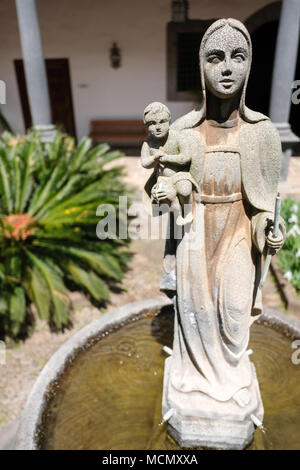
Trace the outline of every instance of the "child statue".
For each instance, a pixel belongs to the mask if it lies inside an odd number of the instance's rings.
[[[145,187],[146,191],[152,202],[157,203],[165,202],[169,204],[170,208],[173,212],[178,225],[183,225],[192,221],[192,213],[189,209],[188,201],[193,189],[197,190],[197,185],[191,175],[188,171],[191,160],[191,147],[187,132],[180,132],[169,130],[171,117],[169,109],[163,104],[158,102],[153,102],[146,107],[144,111],[144,122],[147,127],[149,135],[147,141],[143,143],[141,154],[141,163],[144,168],[154,168],[154,173],[148,181]],[[164,201],[160,198],[162,191],[165,195]]]
[[[279,223],[279,235],[274,239],[272,235],[273,214],[278,187],[282,152],[279,134],[269,118],[246,107],[245,102],[246,89],[251,65],[252,51],[250,35],[242,23],[233,19],[222,19],[213,23],[205,33],[200,46],[200,68],[203,97],[202,105],[176,121],[170,128],[170,136],[181,136],[188,131],[194,150],[189,154],[182,150],[179,154],[191,159],[189,170],[198,191],[192,190],[192,223],[184,225],[182,239],[167,240],[165,258],[174,257],[174,269],[163,270],[163,278],[168,290],[173,289],[175,316],[173,354],[165,362],[163,401],[163,413],[173,410],[168,424],[170,432],[183,447],[203,446],[217,448],[242,449],[252,440],[255,423],[263,420],[263,407],[254,366],[247,353],[250,326],[262,310],[260,282],[263,258],[267,249],[277,250],[283,245],[285,234],[284,221]],[[159,143],[150,160],[154,166],[162,157]],[[168,195],[168,191],[162,188],[156,194],[157,201],[163,201]],[[164,138],[168,145],[174,138]],[[185,139],[180,137],[180,146]]]

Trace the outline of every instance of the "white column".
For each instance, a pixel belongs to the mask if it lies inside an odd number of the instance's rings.
[[[300,28],[300,0],[282,0],[282,5],[277,38],[273,71],[272,82],[270,105],[270,117],[279,131],[281,138],[283,150],[282,179],[286,179],[288,171],[289,160],[295,145],[300,140],[291,130],[289,123],[292,89],[292,83],[294,79],[297,60],[297,56]]]
[[[25,75],[27,88],[33,124],[36,129],[40,130],[43,140],[47,141],[53,139],[54,133],[54,127],[51,122],[51,112],[46,71],[40,34],[36,5],[34,0],[16,0],[16,5],[21,43]]]

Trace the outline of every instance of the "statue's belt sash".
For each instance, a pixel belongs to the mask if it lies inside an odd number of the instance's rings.
[[[239,193],[235,193],[228,195],[202,195],[197,197],[199,198],[194,198],[199,202],[200,202],[204,204],[213,204],[230,203],[238,201],[243,199],[242,192],[237,192]]]

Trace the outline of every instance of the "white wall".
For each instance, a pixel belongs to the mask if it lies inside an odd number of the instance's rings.
[[[45,58],[69,58],[75,118],[78,138],[89,132],[89,121],[93,118],[140,118],[144,108],[150,101],[162,101],[170,107],[174,119],[191,109],[192,103],[167,102],[166,97],[166,24],[171,18],[171,0],[36,0],[38,8]],[[24,132],[23,120],[12,59],[21,58],[21,53],[14,0],[0,0],[0,78],[7,83],[7,104],[2,106],[2,110],[16,132]],[[272,1],[266,0],[190,0],[190,19],[226,17],[234,17],[243,21],[253,13]],[[122,54],[122,67],[118,69],[111,68],[109,58],[109,50],[114,40],[118,43]]]

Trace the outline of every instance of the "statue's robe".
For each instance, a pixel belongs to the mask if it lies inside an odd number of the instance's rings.
[[[241,163],[242,179],[245,196],[253,207],[260,211],[266,211],[273,212],[275,198],[277,193],[280,174],[282,154],[281,143],[278,131],[267,116],[246,108],[246,115],[242,122],[240,129],[239,135],[241,155]],[[204,119],[202,107],[200,107],[174,122],[172,126],[172,130],[180,130],[196,128]],[[205,143],[199,139],[198,148],[197,156],[193,158],[198,160],[198,170],[201,175],[203,160],[203,156],[205,149]]]
[[[239,144],[241,190],[244,200],[250,211],[249,233],[247,243],[251,245],[247,257],[241,252],[241,261],[249,286],[249,292],[252,297],[245,308],[250,311],[245,312],[240,308],[243,303],[238,297],[239,291],[238,285],[234,286],[236,301],[231,298],[229,312],[223,315],[222,311],[227,308],[222,297],[230,298],[230,286],[225,294],[218,286],[213,293],[207,273],[207,257],[205,251],[205,245],[211,235],[203,225],[208,220],[205,215],[205,205],[201,203],[201,184],[204,168],[206,145],[205,140],[197,128],[205,118],[199,109],[173,123],[173,130],[189,129],[193,133],[192,159],[190,172],[200,188],[200,194],[194,194],[192,200],[194,215],[193,223],[184,227],[182,239],[169,238],[166,243],[161,289],[174,296],[176,313],[173,352],[170,374],[170,385],[180,392],[200,391],[220,401],[227,401],[240,389],[249,387],[253,378],[248,357],[245,354],[249,336],[249,327],[255,316],[261,312],[261,293],[258,287],[261,270],[261,255],[265,247],[265,229],[272,221],[280,174],[281,156],[281,144],[277,130],[266,116],[247,110],[247,116],[251,115],[251,123],[243,119],[239,128],[238,138]],[[230,269],[216,267],[216,272],[219,277],[219,285],[226,285],[228,279],[236,279],[237,283],[241,282],[241,295],[245,287],[243,280],[243,273],[237,269],[239,276],[232,276],[232,272],[239,263],[238,255],[234,254],[235,260]],[[239,341],[232,340],[223,328],[233,328],[236,321],[239,331]],[[235,243],[240,243],[241,239],[232,237],[230,247],[233,251]],[[239,227],[232,226],[229,230],[238,232]],[[227,251],[221,247],[220,253],[224,256]],[[243,323],[242,327],[238,326],[239,317]],[[279,226],[284,233],[284,223]],[[229,238],[225,233],[223,240]]]
[[[267,116],[249,109],[245,107],[246,115],[241,125],[239,134],[241,161],[242,188],[245,197],[253,208],[252,228],[253,236],[253,241],[261,254],[265,248],[265,229],[272,219],[274,210],[280,176],[282,154],[281,143],[278,131]],[[171,258],[175,256],[177,242],[171,237],[166,242],[165,255],[171,276],[164,269],[161,284],[161,290],[165,290],[172,296],[172,291],[176,291],[175,272],[171,272],[175,265]],[[200,181],[203,168],[205,144],[200,134],[194,132],[193,147],[190,143],[192,158],[191,173],[196,181]],[[199,107],[174,122],[171,129],[178,131],[195,129],[204,120],[203,108]],[[285,234],[284,223],[281,218],[280,229]],[[171,232],[173,232],[173,222],[171,216]],[[151,184],[156,180],[153,173]],[[189,134],[189,141],[192,141],[191,134]]]

